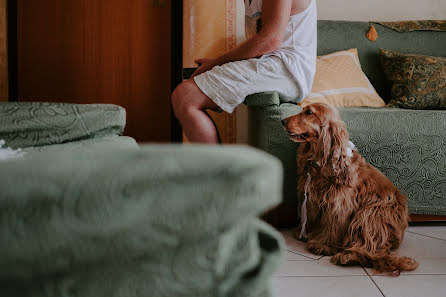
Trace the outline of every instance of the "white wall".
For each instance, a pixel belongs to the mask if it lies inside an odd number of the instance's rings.
[[[342,20],[365,21],[387,21],[410,20],[446,20],[446,0],[317,0],[318,12],[319,19],[326,20]]]
[[[322,20],[341,20],[364,21],[388,21],[411,20],[446,20],[446,0],[316,0],[318,9],[318,18]],[[237,38],[238,44],[244,40],[244,0],[235,0],[237,7]]]

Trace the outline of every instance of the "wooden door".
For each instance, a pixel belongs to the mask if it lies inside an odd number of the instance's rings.
[[[163,0],[17,0],[18,20],[18,69],[17,95],[19,101],[39,101],[83,103],[111,103],[121,105],[127,109],[127,126],[125,134],[134,137],[139,141],[170,142],[171,126],[170,100],[171,60],[171,1]]]
[[[7,22],[6,17],[6,0],[0,0],[0,102],[4,101],[8,101],[8,74],[7,51],[7,40],[6,36],[7,36],[6,26]]]

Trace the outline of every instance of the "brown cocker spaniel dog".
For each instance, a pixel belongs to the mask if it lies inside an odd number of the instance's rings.
[[[332,256],[331,262],[338,265],[351,265],[358,264],[368,267],[372,267],[379,272],[389,272],[397,276],[402,271],[408,271],[416,269],[418,265],[412,258],[395,256],[389,252],[401,245],[408,222],[408,211],[406,199],[385,175],[364,160],[357,151],[352,149],[345,123],[341,119],[337,110],[327,105],[317,103],[306,106],[301,113],[281,121],[293,141],[301,143],[298,155],[298,189],[299,197],[308,196],[303,215],[307,217],[306,224],[301,223],[298,234],[302,235],[302,224],[307,233],[307,246],[310,251],[318,255]]]

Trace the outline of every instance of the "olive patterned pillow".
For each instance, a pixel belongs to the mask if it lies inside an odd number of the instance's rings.
[[[406,54],[380,49],[381,66],[387,78],[393,85],[391,92],[391,99],[388,106],[412,109],[446,109],[446,58],[410,54]]]

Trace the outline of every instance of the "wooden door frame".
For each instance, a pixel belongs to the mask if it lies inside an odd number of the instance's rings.
[[[8,50],[7,54],[8,66],[8,94],[9,101],[13,102],[17,101],[18,97],[18,48],[17,37],[18,33],[17,10],[17,0],[6,0],[7,18],[7,46]]]
[[[171,3],[171,93],[182,82],[183,78],[183,1],[178,1],[172,0]],[[171,141],[174,143],[182,143],[183,139],[183,134],[181,126],[178,120],[175,116],[171,107]]]

